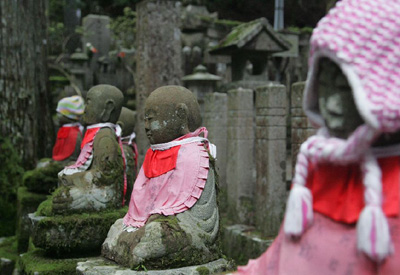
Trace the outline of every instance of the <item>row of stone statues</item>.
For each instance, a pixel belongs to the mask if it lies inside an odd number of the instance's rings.
[[[60,240],[71,238],[74,234],[63,222],[82,213],[107,213],[104,211],[121,208],[128,201],[130,206],[124,218],[116,221],[111,227],[101,249],[103,256],[119,264],[133,269],[139,266],[158,269],[205,264],[222,257],[217,241],[219,229],[219,218],[215,169],[216,148],[207,138],[207,130],[201,126],[200,109],[195,95],[184,87],[176,86],[164,86],[152,92],[146,102],[145,111],[145,128],[151,146],[147,151],[143,165],[136,177],[137,165],[137,151],[134,132],[135,112],[123,107],[123,93],[111,85],[98,85],[88,90],[84,109],[82,99],[76,96],[60,100],[57,109],[60,127],[53,153],[53,162],[59,162],[66,166],[58,173],[58,185],[48,200],[40,205],[36,214],[30,217],[36,226],[33,240],[34,244],[60,256],[70,254],[83,249],[76,240],[68,244],[62,244],[47,237],[43,231],[61,231],[54,235]],[[41,221],[51,219],[56,225],[49,229]],[[80,120],[87,129],[82,137],[82,127]],[[67,231],[71,231],[68,237],[61,237]],[[56,221],[61,215],[64,221],[60,222]],[[76,157],[75,163],[70,161]]]

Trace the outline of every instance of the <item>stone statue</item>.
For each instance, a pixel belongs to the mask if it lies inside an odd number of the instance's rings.
[[[137,146],[135,140],[136,135],[134,131],[135,124],[136,120],[136,112],[129,109],[125,107],[122,107],[121,113],[117,123],[121,127],[122,131],[122,135],[121,140],[126,162],[127,189],[125,193],[126,193],[125,200],[129,201],[135,179],[136,179],[138,162],[138,151]]]
[[[220,257],[217,239],[219,224],[219,215],[216,197],[216,180],[214,166],[214,158],[208,154],[215,152],[213,145],[206,140],[207,132],[205,128],[198,128],[200,123],[199,106],[193,93],[185,88],[178,86],[165,86],[157,89],[151,93],[146,102],[145,109],[145,127],[151,146],[147,153],[133,188],[128,212],[124,218],[116,221],[109,231],[108,236],[103,244],[102,251],[103,256],[116,262],[121,265],[133,268],[144,265],[148,269],[160,269],[208,263]]]
[[[304,108],[309,120],[320,130],[302,145],[298,156],[291,190],[287,204],[284,223],[279,234],[267,251],[256,260],[251,260],[247,266],[238,268],[238,274],[396,274],[400,272],[400,240],[399,235],[400,215],[400,95],[400,62],[398,34],[400,22],[391,20],[400,16],[400,2],[379,0],[341,0],[320,23],[311,36],[310,69],[305,89]],[[363,19],[374,17],[374,23],[364,24]]]
[[[99,85],[91,88],[87,94],[85,109],[82,119],[83,123],[87,126],[87,130],[83,139],[81,146],[81,151],[78,159],[73,165],[65,167],[59,174],[59,187],[53,194],[52,210],[55,214],[81,212],[96,211],[107,208],[116,208],[121,206],[122,202],[124,186],[124,169],[122,152],[119,143],[120,131],[120,127],[115,124],[120,114],[124,97],[121,91],[115,87],[108,85]]]
[[[57,105],[57,117],[59,128],[56,141],[53,148],[52,160],[47,158],[40,160],[35,169],[26,172],[24,176],[24,185],[31,191],[42,193],[48,193],[52,191],[57,187],[58,177],[58,173],[67,165],[74,163],[79,155],[80,151],[80,147],[82,139],[83,127],[79,122],[80,118],[84,111],[84,102],[81,96],[73,96],[62,98]]]

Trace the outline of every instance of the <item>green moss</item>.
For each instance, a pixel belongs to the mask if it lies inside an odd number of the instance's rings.
[[[30,192],[31,191],[42,193],[49,193],[55,189],[57,185],[58,181],[58,173],[63,169],[63,165],[58,162],[52,161],[46,166],[41,168],[37,168],[26,172],[23,177],[23,182]]]
[[[76,267],[78,262],[87,260],[87,258],[63,259],[58,259],[50,258],[46,256],[43,250],[39,249],[34,250],[29,252],[22,255],[19,261],[18,260],[19,269],[23,271],[23,274],[30,275],[38,274],[45,275],[57,275],[72,274],[76,274]]]
[[[253,30],[257,25],[261,21],[257,20],[256,20],[236,26],[217,46],[213,48],[213,50],[219,48],[225,47],[233,44],[239,41],[253,31]]]
[[[37,216],[52,216],[52,196],[48,196],[48,198],[39,205],[36,212],[35,212]]]
[[[201,266],[197,268],[196,267],[196,271],[200,274],[198,275],[209,275],[210,273],[210,271],[207,267]]]
[[[73,255],[75,256],[80,255],[96,255],[100,254],[101,245],[104,241],[111,226],[116,220],[123,217],[126,213],[128,209],[126,207],[116,210],[109,210],[93,213],[87,213],[67,215],[57,215],[50,217],[46,217],[37,222],[32,235],[34,244],[38,247],[44,249],[46,253],[60,256]]]
[[[7,238],[0,243],[0,258],[4,258],[9,259],[15,261],[18,259],[17,244],[17,240],[16,236],[12,236]]]

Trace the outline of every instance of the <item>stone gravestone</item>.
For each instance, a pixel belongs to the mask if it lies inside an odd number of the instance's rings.
[[[137,12],[137,50],[136,77],[135,82],[137,86],[136,100],[137,112],[137,139],[140,158],[138,163],[142,162],[146,151],[149,146],[144,129],[144,103],[150,92],[161,86],[168,85],[180,85],[183,75],[181,59],[181,39],[180,22],[181,10],[179,1],[169,1],[146,0],[141,2],[136,6]]]
[[[217,165],[219,177],[219,187],[222,191],[220,194],[220,201],[224,206],[226,202],[227,182],[226,183],[227,166],[227,94],[223,93],[211,93],[206,95],[204,99],[204,111],[203,122],[204,126],[208,129],[209,133],[209,139],[213,141],[217,148],[217,158],[218,160]]]
[[[286,87],[279,84],[271,84],[256,89],[256,165],[257,172],[256,191],[256,226],[261,231],[262,235],[270,237],[274,236],[278,233],[284,212],[286,199],[286,107],[287,103],[286,96]]]
[[[78,7],[79,4],[77,0],[67,0],[66,2],[65,0],[64,13],[64,25],[68,36],[70,37],[66,44],[67,52],[72,53],[79,47],[80,43],[80,38],[75,32],[76,27],[80,25],[81,15],[81,11]]]
[[[301,144],[310,136],[315,134],[316,130],[313,128],[305,114],[302,107],[303,97],[303,93],[305,86],[305,82],[297,82],[292,85],[291,101],[291,105],[290,109],[291,113],[291,149],[292,171],[294,174],[294,169],[297,157]]]
[[[228,130],[227,172],[226,178],[227,182],[227,195],[229,216],[235,219],[237,223],[253,224],[254,220],[254,203],[255,181],[254,148],[254,120],[253,91],[249,89],[240,89],[228,91],[228,121],[227,126]]]

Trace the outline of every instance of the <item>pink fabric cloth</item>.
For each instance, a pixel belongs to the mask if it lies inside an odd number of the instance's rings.
[[[243,275],[284,274],[308,275],[335,274],[364,275],[381,274],[400,274],[400,218],[388,218],[393,243],[394,243],[397,249],[394,254],[390,256],[380,265],[376,264],[361,253],[357,253],[355,225],[349,225],[336,222],[320,214],[315,212],[314,223],[301,237],[298,241],[293,241],[287,238],[282,229],[270,248],[258,258],[254,260],[250,260],[247,266],[239,266],[237,274]]]
[[[148,218],[153,214],[161,214],[167,216],[177,214],[185,211],[189,209],[195,204],[202,193],[208,176],[209,166],[209,158],[207,150],[201,141],[182,145],[179,151],[175,169],[154,178],[147,178],[142,167],[135,182],[131,197],[128,211],[123,220],[125,225],[129,226],[140,227],[144,226]]]

